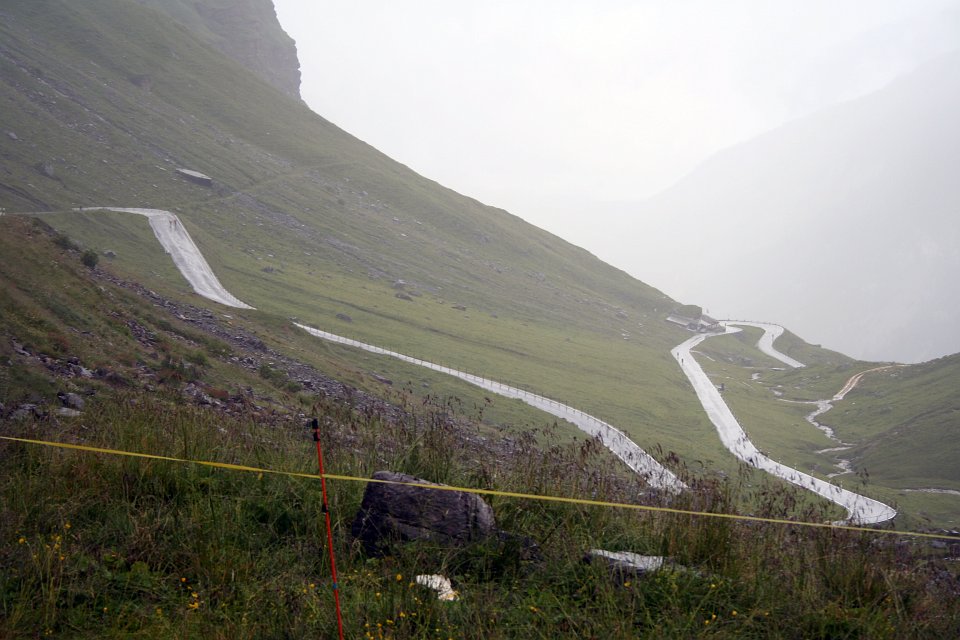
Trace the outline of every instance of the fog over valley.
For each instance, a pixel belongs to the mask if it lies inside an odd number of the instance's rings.
[[[277,0],[278,18],[296,41],[303,77],[302,96],[314,110],[414,169],[469,196],[505,209],[588,250],[684,303],[701,304],[715,315],[780,322],[809,340],[862,359],[916,362],[960,351],[960,339],[951,330],[960,317],[958,237],[957,120],[960,3],[950,0],[831,3],[623,3],[492,3],[470,8],[434,2],[348,4]]]
[[[960,313],[960,183],[960,122],[952,115],[960,111],[960,54],[950,54],[936,59],[877,92],[792,123],[716,155],[675,186],[642,203],[603,207],[598,217],[607,229],[645,222],[647,233],[616,238],[596,236],[601,256],[616,264],[635,264],[634,270],[678,299],[698,302],[722,317],[774,318],[810,340],[862,359],[916,362],[960,351],[960,338],[954,332]]]

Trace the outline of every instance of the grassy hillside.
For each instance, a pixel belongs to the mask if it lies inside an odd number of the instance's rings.
[[[173,18],[178,22],[188,27],[212,46],[235,60],[286,95],[299,98],[300,75],[295,44],[281,27],[271,0],[207,0],[200,2],[185,0],[135,0]]]
[[[869,374],[839,408],[833,419],[839,433],[856,439],[862,443],[853,451],[859,462],[879,481],[898,488],[936,488],[960,490],[960,476],[956,463],[960,450],[957,437],[960,433],[960,396],[957,391],[956,381],[960,376],[960,356],[950,356],[926,363]],[[960,498],[951,495],[956,506],[960,510]]]
[[[282,319],[257,311],[213,312],[118,279],[105,259],[94,271],[81,264],[82,252],[38,218],[0,218],[0,314],[0,389],[5,415],[2,434],[296,472],[315,472],[315,451],[302,423],[307,415],[320,416],[327,472],[365,477],[384,466],[446,483],[490,488],[722,512],[749,502],[755,515],[792,515],[815,522],[833,516],[800,496],[746,470],[725,481],[686,476],[697,488],[675,499],[643,493],[638,481],[615,474],[608,456],[592,442],[536,447],[535,437],[514,431],[498,438],[472,419],[470,404],[393,390],[390,404],[325,378],[283,353],[315,358]],[[455,549],[426,544],[401,547],[385,558],[368,557],[347,533],[361,501],[362,484],[330,481],[330,501],[347,637],[400,638],[663,637],[834,638],[952,637],[960,627],[955,568],[930,543],[862,534],[496,498],[490,500],[500,527],[536,542],[540,553],[527,557],[511,545],[488,541]],[[319,490],[313,480],[52,449],[0,440],[0,636],[7,638],[57,637],[236,638],[331,636],[335,627]],[[681,567],[648,577],[618,576],[582,560],[585,549],[598,548],[667,555]],[[461,600],[445,603],[413,582],[413,575],[437,572],[453,577]],[[370,379],[368,363],[322,349],[328,367],[341,367],[338,378]],[[58,393],[76,393],[86,401],[79,416],[60,415]],[[36,408],[15,419],[9,410],[26,401]],[[258,344],[259,335],[284,352]]]

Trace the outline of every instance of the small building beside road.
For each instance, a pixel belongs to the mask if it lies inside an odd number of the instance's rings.
[[[666,317],[666,321],[676,324],[694,332],[699,332],[706,333],[722,331],[722,327],[718,321],[707,315],[702,313],[697,316],[684,315],[675,311]]]

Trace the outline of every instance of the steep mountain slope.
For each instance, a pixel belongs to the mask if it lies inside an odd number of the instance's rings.
[[[960,318],[960,289],[954,274],[960,273],[960,185],[955,174],[960,162],[960,125],[954,115],[960,108],[960,52],[934,60],[878,92],[793,123],[716,155],[672,188],[629,213],[650,223],[643,237],[622,238],[610,257],[630,256],[636,272],[675,295],[733,315],[786,322],[802,335],[860,358],[915,362],[960,350],[960,337],[954,332]]]
[[[296,48],[293,41],[280,25],[271,0],[205,0],[201,2],[190,0],[135,0],[172,17],[180,23],[191,28],[208,43],[235,60],[286,95],[292,97],[299,97],[300,77]]]
[[[336,328],[372,342],[520,384],[562,399],[584,398],[584,408],[623,424],[651,448],[659,441],[668,451],[690,446],[689,428],[709,436],[709,429],[667,353],[683,332],[662,322],[673,303],[661,293],[575,247],[500,210],[486,207],[417,175],[310,112],[300,101],[284,96],[164,17],[129,1],[97,0],[82,4],[47,0],[6,4],[1,30],[3,125],[1,187],[2,205],[12,212],[106,205],[175,208],[225,286],[261,310]],[[148,231],[119,215],[71,212],[50,216],[49,221],[89,246],[110,248],[119,229],[152,242]],[[166,266],[124,250],[114,265],[168,292],[185,290],[182,280]],[[215,180],[212,188],[194,184],[176,174],[177,166],[202,171]],[[714,459],[713,447],[704,445],[692,455]]]

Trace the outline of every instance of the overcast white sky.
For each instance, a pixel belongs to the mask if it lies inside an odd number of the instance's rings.
[[[715,151],[830,104],[867,93],[926,59],[959,46],[955,22],[943,20],[943,10],[960,6],[958,0],[637,0],[487,0],[480,2],[444,0],[275,0],[281,23],[296,41],[303,72],[302,96],[322,116],[421,173],[463,193],[508,210],[569,239],[563,217],[574,214],[557,203],[637,200],[670,185]]]

